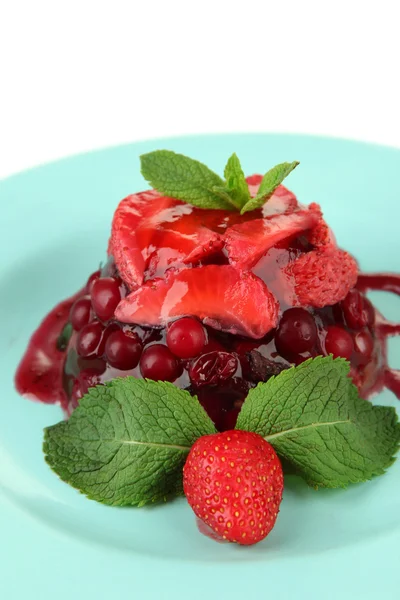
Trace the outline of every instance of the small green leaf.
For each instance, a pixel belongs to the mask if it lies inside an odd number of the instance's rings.
[[[233,210],[234,206],[219,194],[214,192],[212,188],[224,188],[224,181],[216,174],[203,164],[186,156],[166,150],[159,150],[141,155],[141,172],[145,179],[156,189],[161,193],[178,199],[204,209],[218,209]]]
[[[248,186],[239,159],[235,153],[228,159],[225,169],[224,174],[226,181],[226,187],[236,207],[240,210],[251,199]]]
[[[257,194],[254,198],[250,199],[241,210],[241,214],[257,209],[262,207],[275,190],[292,171],[298,166],[299,162],[295,161],[291,163],[286,162],[277,165],[268,171],[264,176]]]
[[[43,450],[47,462],[60,478],[96,501],[111,505],[133,505],[140,506],[166,499],[170,495],[182,495],[182,469],[191,446],[200,436],[215,433],[215,427],[196,398],[170,383],[136,379],[132,377],[119,378],[89,390],[67,422],[62,422],[45,430]]]
[[[345,360],[328,357],[318,357],[303,363],[297,367],[286,370],[250,391],[238,418],[237,428],[258,433],[273,445],[280,456],[292,463],[301,476],[312,486],[334,487],[344,487],[351,483],[366,481],[377,475],[381,475],[394,462],[400,441],[400,427],[396,412],[393,408],[378,406],[359,398],[357,390],[348,377],[349,367]]]

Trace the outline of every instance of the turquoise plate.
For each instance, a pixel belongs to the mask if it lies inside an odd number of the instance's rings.
[[[1,394],[0,443],[0,597],[7,599],[69,600],[76,598],[205,599],[224,596],[231,599],[262,597],[285,598],[398,599],[400,530],[400,461],[387,474],[368,483],[351,487],[346,491],[313,491],[300,481],[288,479],[278,523],[264,543],[248,548],[214,542],[197,531],[194,516],[184,499],[150,509],[112,509],[90,501],[59,480],[45,464],[41,452],[42,428],[61,420],[60,408],[33,403],[18,396],[13,388],[13,374],[31,333],[52,305],[77,290],[104,257],[112,215],[119,199],[146,186],[139,172],[138,155],[157,148],[167,148],[196,157],[221,173],[227,157],[236,150],[247,173],[261,172],[281,161],[299,159],[302,165],[290,176],[290,186],[303,202],[319,201],[342,246],[356,255],[365,271],[400,270],[399,253],[400,150],[343,140],[291,135],[220,135],[153,140],[82,155],[25,172],[0,182],[1,231],[0,302]],[[373,299],[388,317],[399,318],[400,299],[377,293]],[[400,338],[390,341],[390,362],[400,367]],[[400,407],[399,402],[387,391],[375,401]]]

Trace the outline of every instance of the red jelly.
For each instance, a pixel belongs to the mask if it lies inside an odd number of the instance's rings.
[[[16,386],[20,393],[43,402],[59,403],[68,416],[89,388],[116,377],[131,376],[170,381],[195,394],[220,431],[232,428],[248,391],[259,382],[311,357],[330,354],[348,359],[351,364],[351,377],[365,399],[387,386],[400,398],[400,375],[386,365],[386,337],[400,334],[400,325],[387,322],[375,309],[364,293],[370,289],[380,289],[400,294],[400,275],[359,275],[355,259],[339,249],[318,205],[300,206],[292,192],[280,185],[263,208],[243,215],[236,212],[198,209],[153,191],[130,196],[121,202],[114,216],[108,261],[102,271],[93,273],[84,288],[74,297],[60,304],[46,317],[33,336],[16,374]],[[248,178],[250,194],[256,194],[261,177]]]

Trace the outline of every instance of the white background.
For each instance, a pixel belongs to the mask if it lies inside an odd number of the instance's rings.
[[[297,131],[359,138],[400,146],[400,108],[399,87],[400,37],[399,0],[362,1],[352,0],[313,1],[193,0],[108,0],[0,0],[0,177],[33,165],[85,150],[144,138],[185,133],[225,131]]]

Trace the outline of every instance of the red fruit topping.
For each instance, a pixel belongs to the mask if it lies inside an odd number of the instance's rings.
[[[254,433],[235,430],[203,437],[196,441],[189,453],[183,472],[183,486],[186,497],[195,514],[220,536],[229,541],[245,545],[255,544],[265,538],[273,528],[278,514],[283,490],[283,476],[281,464],[272,446],[260,436]]]
[[[274,214],[288,212],[286,213],[293,212],[298,206],[297,198],[292,192],[282,185],[280,185],[274,192],[273,194],[264,205],[262,209],[262,213],[264,217],[267,217]]]
[[[71,308],[69,319],[75,331],[79,331],[89,322],[92,307],[90,298],[85,297],[77,299]]]
[[[313,316],[306,310],[302,308],[291,308],[284,312],[277,331],[275,338],[276,347],[282,356],[290,356],[294,354],[299,354],[311,350],[314,346],[317,340],[317,328]]]
[[[116,330],[109,335],[105,344],[105,351],[107,362],[112,366],[121,370],[127,370],[132,369],[137,366],[142,352],[142,343],[138,336],[134,332],[128,331]]]
[[[269,249],[281,241],[296,234],[311,228],[317,223],[318,218],[317,214],[307,210],[303,210],[289,214],[283,214],[274,216],[267,219],[258,219],[234,226],[229,228],[225,236],[226,248],[228,255],[229,261],[239,269],[248,269],[254,265]]]
[[[93,321],[92,322],[84,326],[80,331],[77,338],[76,349],[79,356],[86,358],[91,358],[99,356],[103,353],[100,349],[104,327],[99,321]]]
[[[366,326],[370,326],[374,323],[375,317],[375,312],[369,300],[356,289],[351,289],[341,304],[342,310],[347,324],[350,328],[358,330]]]
[[[100,320],[107,321],[113,317],[116,308],[121,299],[121,295],[119,287],[119,283],[116,279],[109,277],[105,277],[96,280],[93,284],[91,295],[92,305],[93,309]]]
[[[325,348],[326,354],[331,354],[335,357],[341,357],[350,360],[353,352],[353,340],[351,335],[346,330],[341,327],[335,326],[328,326],[326,329]]]
[[[115,311],[116,318],[123,322],[151,326],[164,325],[173,318],[187,315],[196,316],[205,324],[217,329],[254,338],[261,338],[277,323],[278,305],[274,297],[263,282],[251,273],[241,273],[231,266],[222,266],[210,265],[193,269],[184,270],[178,273],[171,273],[163,280],[151,281],[122,300]]]
[[[172,382],[180,376],[182,369],[178,361],[166,346],[161,344],[154,344],[143,351],[140,361],[140,368],[142,376],[147,379],[168,381]]]
[[[86,292],[90,294],[92,289],[93,283],[100,277],[101,271],[99,270],[97,270],[89,276],[86,286]]]
[[[336,243],[334,235],[332,231],[324,220],[320,206],[315,203],[309,204],[309,209],[314,211],[319,214],[319,219],[317,223],[310,232],[309,241],[315,248],[320,249],[325,249],[329,247],[336,247]]]
[[[193,358],[199,355],[205,347],[207,340],[207,336],[206,331],[198,320],[188,317],[180,319],[171,324],[168,330],[166,339],[168,347],[177,357],[185,359]]]
[[[219,352],[215,351],[204,354],[195,361],[191,366],[189,370],[189,376],[192,383],[197,387],[201,387],[205,385],[222,385],[235,374],[239,366],[239,362],[236,356],[227,352]]]
[[[324,251],[316,250],[304,254],[288,265],[285,269],[286,276],[292,281],[296,298],[294,304],[319,308],[336,304],[346,296],[348,292],[355,284],[357,280],[358,267],[354,258],[346,252],[338,249]]]
[[[150,277],[163,275],[167,268],[185,263],[197,262],[207,256],[221,249],[223,244],[218,233],[207,227],[207,218],[217,220],[217,215],[208,213],[220,213],[224,211],[204,211],[170,198],[161,196],[154,190],[129,196],[121,201],[114,215],[112,227],[112,235],[109,246],[109,253],[113,254],[120,274],[127,285],[132,289],[143,283],[146,268],[150,266]]]

